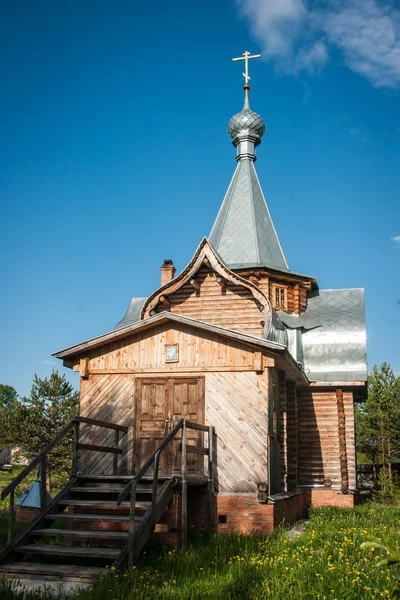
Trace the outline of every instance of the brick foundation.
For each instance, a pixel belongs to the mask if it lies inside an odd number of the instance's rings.
[[[339,491],[323,489],[311,489],[304,491],[306,505],[319,506],[335,506],[343,508],[350,508],[354,507],[354,494],[343,494]]]
[[[354,506],[354,495],[345,495],[338,491],[323,489],[310,489],[308,490],[274,495],[274,503],[260,504],[255,494],[223,494],[215,495],[213,508],[214,522],[211,528],[222,533],[234,532],[245,534],[271,534],[275,528],[282,524],[288,526],[305,516],[309,506],[336,506],[345,508]],[[173,497],[162,518],[156,527],[152,539],[157,539],[173,547],[180,547],[181,496],[178,492]],[[209,513],[207,487],[194,486],[188,488],[188,523],[189,531],[198,532],[209,529]],[[128,523],[114,523],[105,521],[100,523],[94,523],[82,521],[70,521],[70,527],[77,529],[81,528],[120,531],[128,531]],[[112,509],[109,514],[129,514],[129,510],[125,508]],[[27,521],[32,519],[37,513],[28,512],[36,509],[23,509]],[[93,512],[107,514],[106,510],[92,509],[85,509],[85,512]],[[80,512],[80,507],[70,507],[70,510],[76,514]]]
[[[296,493],[285,494],[276,499],[275,503],[263,504],[259,503],[256,496],[251,494],[221,495],[217,496],[218,518],[218,530],[222,532],[236,532],[246,534],[251,534],[272,533],[275,527],[283,523],[288,525],[299,519],[303,516],[305,511],[304,495],[301,491]]]
[[[15,514],[17,524],[18,523],[29,523],[35,518],[36,518],[41,509],[19,506],[17,504]]]

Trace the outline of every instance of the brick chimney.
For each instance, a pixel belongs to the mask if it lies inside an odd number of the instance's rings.
[[[173,279],[176,271],[172,260],[164,260],[164,262],[161,266],[160,268],[161,274],[161,286],[165,285],[167,283]]]

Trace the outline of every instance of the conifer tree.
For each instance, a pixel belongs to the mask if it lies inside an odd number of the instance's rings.
[[[368,378],[368,398],[364,405],[356,409],[357,437],[358,450],[371,457],[374,466],[378,460],[387,471],[389,478],[392,479],[392,461],[400,457],[400,378],[396,378],[392,369],[388,363],[384,362],[379,367],[375,364]]]
[[[31,455],[38,455],[71,420],[79,411],[79,394],[73,388],[64,375],[61,375],[54,369],[49,378],[41,379],[35,374],[29,398],[23,398],[25,413],[21,444],[26,452]],[[48,456],[47,468],[50,475],[56,471],[68,471],[72,453],[72,432],[70,437],[54,448]]]

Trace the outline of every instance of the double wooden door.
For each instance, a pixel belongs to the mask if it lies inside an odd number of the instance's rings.
[[[182,377],[172,378],[165,377],[161,378],[146,378],[136,379],[136,425],[135,448],[135,472],[141,467],[180,419],[184,418],[195,423],[204,424],[204,377]],[[181,441],[181,432],[160,456],[160,475],[169,476],[180,473],[181,465],[181,455],[179,448]],[[188,475],[202,475],[204,467],[204,457],[196,454],[188,454]],[[198,431],[187,429],[187,439],[189,444],[202,446],[202,433]]]

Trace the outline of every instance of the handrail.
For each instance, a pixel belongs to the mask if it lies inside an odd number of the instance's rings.
[[[75,420],[72,420],[67,426],[63,428],[55,438],[34,458],[32,460],[18,476],[13,479],[10,483],[2,492],[1,496],[1,500],[4,500],[21,482],[41,461],[45,457],[67,434],[73,426]]]
[[[85,423],[116,430],[124,433],[128,433],[128,427],[106,422],[79,416],[72,418],[69,424],[65,426],[49,444],[34,458],[32,460],[18,476],[14,478],[6,488],[2,491],[1,500],[4,500],[21,482],[41,461],[57,444],[61,442],[76,422],[77,423]]]
[[[203,425],[188,421],[184,419],[180,419],[173,429],[159,445],[146,462],[131,479],[120,493],[117,500],[117,507],[130,495],[129,526],[128,557],[128,566],[132,567],[134,554],[135,528],[135,514],[137,485],[152,465],[154,464],[151,509],[151,524],[153,529],[155,525],[155,509],[157,505],[158,491],[159,464],[161,454],[182,428],[182,442],[180,446],[181,454],[181,474],[182,478],[181,505],[182,549],[186,549],[187,543],[187,453],[192,453],[208,455],[208,475],[209,521],[211,526],[213,522],[213,510],[212,506],[213,496],[213,445],[214,427]],[[208,448],[200,448],[187,444],[187,429],[192,429],[208,433]]]
[[[156,454],[162,452],[169,444],[178,432],[182,427],[185,419],[180,419],[175,427],[171,431],[168,435],[159,445],[150,457],[146,462],[132,478],[125,487],[120,493],[116,503],[118,507],[125,499],[128,495],[132,487],[133,483],[138,483],[155,461]]]
[[[128,433],[129,426],[124,426],[108,422],[90,418],[79,416],[73,418],[73,421],[76,422],[88,424],[115,430],[120,431],[124,433]]]

